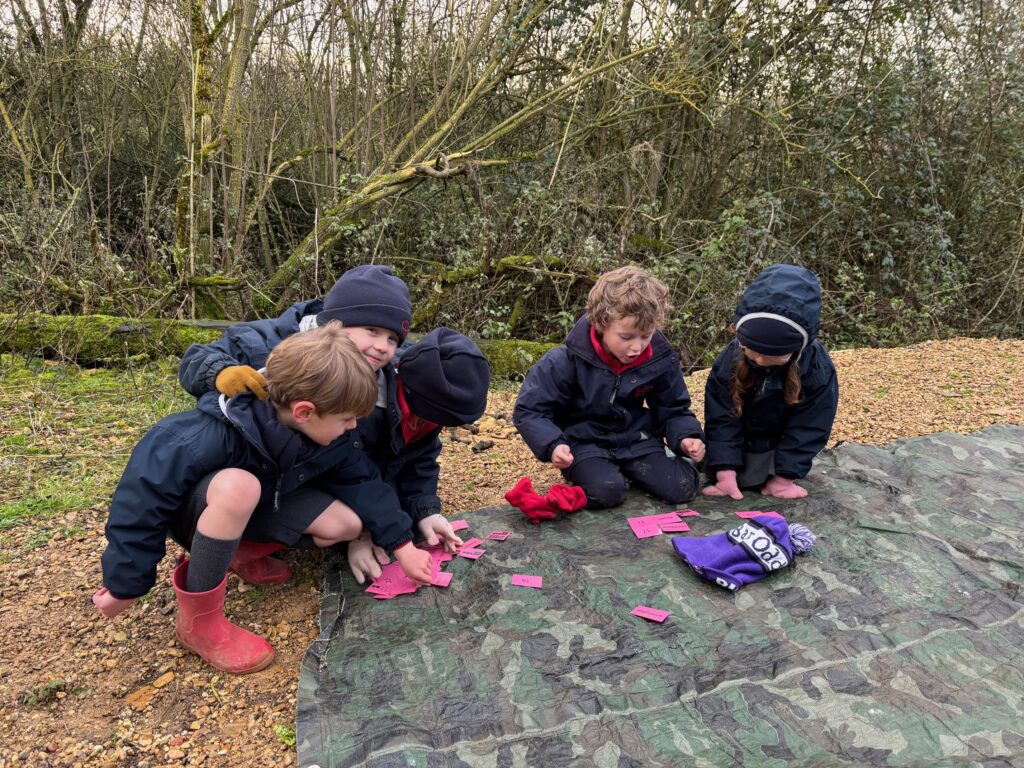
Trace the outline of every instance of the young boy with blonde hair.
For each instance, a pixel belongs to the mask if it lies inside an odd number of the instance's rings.
[[[679,356],[659,329],[664,325],[669,306],[667,286],[649,274],[635,267],[623,267],[602,275],[589,293],[586,313],[569,333],[564,344],[546,353],[530,370],[518,396],[513,415],[515,425],[536,457],[559,468],[568,480],[584,489],[590,508],[604,508],[621,504],[628,482],[672,504],[687,502],[697,493],[698,475],[692,462],[704,458],[703,432],[693,412],[682,374]],[[666,442],[673,455],[665,453]]]
[[[263,638],[229,622],[223,615],[227,575],[240,540],[288,546],[304,540],[320,547],[358,538],[366,526],[376,544],[395,555],[407,575],[422,584],[431,582],[431,555],[412,546],[411,520],[400,508],[395,495],[349,433],[358,418],[373,410],[377,397],[377,381],[369,364],[336,321],[283,340],[268,357],[265,371],[266,401],[247,391],[231,398],[213,391],[200,398],[194,410],[167,416],[150,429],[134,450],[111,502],[106,529],[108,544],[102,558],[104,585],[92,598],[104,617],[113,618],[153,587],[168,533],[191,553],[190,559],[180,561],[171,578],[179,606],[175,633],[179,642],[222,671],[237,674],[257,671],[271,663],[275,652]],[[298,487],[283,487],[283,476],[298,469]]]

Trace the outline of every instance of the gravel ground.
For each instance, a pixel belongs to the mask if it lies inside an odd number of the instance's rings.
[[[268,588],[250,588],[229,578],[228,613],[235,621],[265,635],[277,648],[276,662],[264,672],[239,678],[218,674],[173,640],[174,605],[168,580],[173,557],[164,559],[158,588],[117,621],[107,622],[92,608],[88,598],[100,582],[99,558],[103,548],[104,509],[86,507],[49,522],[67,532],[39,546],[33,525],[22,525],[6,531],[0,569],[0,766],[253,766],[294,764],[294,712],[298,671],[304,650],[316,634],[320,561],[318,553],[286,553],[296,575],[287,583]],[[957,339],[897,349],[840,350],[833,355],[840,375],[841,403],[832,440],[881,445],[899,439],[943,431],[970,432],[997,423],[1024,424],[1020,383],[1024,378],[1024,341]],[[447,431],[442,461],[442,494],[448,514],[461,516],[481,507],[504,502],[501,494],[527,473],[541,489],[561,477],[533,459],[509,422],[515,391],[493,391],[486,415],[470,430]],[[703,371],[688,378],[696,413],[702,414]]]

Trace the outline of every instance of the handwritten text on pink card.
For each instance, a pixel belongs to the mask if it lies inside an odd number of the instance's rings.
[[[670,614],[670,612],[642,605],[637,605],[631,612],[633,615],[660,623],[665,621]]]
[[[687,532],[691,529],[690,528],[687,523],[680,521],[677,522],[665,523],[660,524],[660,530],[664,533]]]
[[[487,539],[499,541],[505,541],[511,535],[511,531],[494,531],[487,535]]]
[[[661,533],[661,525],[679,522],[679,516],[674,512],[669,512],[652,515],[627,518],[627,521],[637,538],[646,538],[656,536]]]
[[[456,553],[458,556],[473,560],[477,559],[487,552],[486,550],[475,548],[471,548],[463,547]]]
[[[511,583],[516,586],[529,587],[539,589],[543,587],[543,577],[541,576],[518,574],[513,574],[511,578]]]

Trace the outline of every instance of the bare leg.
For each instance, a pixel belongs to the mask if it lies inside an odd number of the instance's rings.
[[[341,502],[336,500],[308,526],[304,532],[310,535],[317,547],[327,547],[340,542],[351,541],[359,537],[362,530],[362,522],[353,510]]]

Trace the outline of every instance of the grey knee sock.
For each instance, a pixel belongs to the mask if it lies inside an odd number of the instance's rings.
[[[241,539],[223,540],[208,537],[197,531],[193,538],[187,575],[187,592],[206,592],[217,586],[224,579],[232,558]]]

